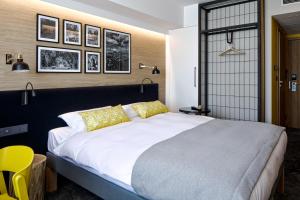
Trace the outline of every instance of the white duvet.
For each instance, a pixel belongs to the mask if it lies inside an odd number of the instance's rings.
[[[87,133],[83,133],[77,134],[69,138],[65,142],[54,149],[54,153],[59,156],[67,157],[80,164],[91,168],[95,170],[100,174],[108,175],[110,177],[128,185],[131,185],[131,176],[134,165],[139,156],[150,147],[157,143],[172,137],[186,130],[193,128],[198,125],[205,123],[213,119],[212,118],[201,116],[188,115],[177,113],[165,113],[146,119],[136,118],[130,122],[125,123]]]

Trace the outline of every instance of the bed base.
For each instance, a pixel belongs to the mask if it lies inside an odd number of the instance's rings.
[[[46,186],[47,192],[52,192],[56,191],[57,187],[57,173],[72,181],[82,187],[86,189],[96,195],[106,200],[146,200],[146,199],[137,195],[137,194],[127,190],[117,185],[82,168],[50,152],[47,152],[47,159],[46,182]],[[275,196],[276,192],[284,193],[284,168],[282,163],[276,182],[274,184],[271,195],[270,200]]]
[[[273,186],[269,200],[274,200],[275,197],[277,193],[282,194],[285,192],[285,178],[284,167],[284,163],[283,163],[280,168],[279,173],[278,171],[278,176]]]
[[[82,187],[86,189],[96,195],[106,200],[145,200],[145,199],[132,192],[125,189],[119,186],[80,167],[68,161],[53,154],[54,153],[47,152],[47,169],[46,178],[47,188],[49,192],[53,192],[57,189],[57,185],[56,181],[57,181],[56,173],[57,173],[72,181]]]
[[[279,182],[278,180],[278,187],[275,188],[277,188],[277,192],[281,194],[283,194],[285,190],[285,178],[284,165],[282,165],[279,173],[280,176],[278,178]]]

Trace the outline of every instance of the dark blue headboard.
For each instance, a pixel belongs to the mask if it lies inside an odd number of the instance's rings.
[[[72,88],[54,89],[44,89],[36,90],[36,97],[32,98],[29,94],[29,105],[25,106],[21,106],[21,95],[22,91],[8,91],[0,92],[0,128],[22,124],[29,124],[29,129],[28,133],[0,138],[0,148],[5,146],[21,144],[30,146],[38,153],[45,153],[47,150],[47,145],[48,131],[56,127],[67,126],[62,120],[57,117],[60,114],[72,111],[94,108],[110,105],[127,104],[142,101],[150,101],[158,99],[158,84],[150,84],[144,86],[144,93],[140,94],[140,85],[99,86],[99,87]]]

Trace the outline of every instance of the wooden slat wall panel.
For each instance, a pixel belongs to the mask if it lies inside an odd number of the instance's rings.
[[[0,87],[0,91],[15,90],[23,89],[27,81],[31,81],[36,88],[51,88],[80,87],[106,85],[135,84],[141,83],[142,79],[149,76],[154,82],[159,83],[160,88],[159,92],[160,100],[164,101],[165,97],[165,35],[155,33],[97,17],[87,14],[57,6],[36,0],[0,0],[0,78],[1,82]],[[84,68],[84,50],[98,51],[102,53],[102,49],[87,48],[83,46],[79,47],[70,45],[63,45],[62,20],[64,19],[81,22],[84,30],[84,24],[89,24],[120,31],[131,33],[132,47],[132,73],[128,75],[90,74],[70,74],[62,73],[48,74],[36,73],[36,45],[82,49],[82,65]],[[60,44],[41,42],[36,42],[36,14],[39,13],[60,18]],[[22,53],[26,62],[30,65],[31,69],[30,73],[17,73],[11,72],[11,66],[5,64],[5,53]],[[161,75],[152,75],[150,70],[139,70],[138,65],[140,62],[149,65],[158,65],[161,71]]]

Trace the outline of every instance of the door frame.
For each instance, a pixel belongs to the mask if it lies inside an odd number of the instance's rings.
[[[279,29],[279,25],[277,21],[272,16],[272,59],[271,57],[272,63],[272,123],[275,124],[279,124],[279,119],[278,121],[279,115],[278,105],[279,91],[277,86],[278,82],[278,78],[279,64],[278,58],[279,56],[278,45],[279,33],[278,35]]]
[[[286,48],[286,45],[281,46],[281,40],[285,40],[283,42],[285,45],[287,41],[287,34],[273,16],[272,19],[272,55],[272,84],[272,123],[278,125],[284,125],[280,113],[283,112],[283,108],[280,107],[280,89],[279,82],[281,67],[285,66],[281,66],[281,62],[284,58],[285,54],[282,54],[281,48]]]

